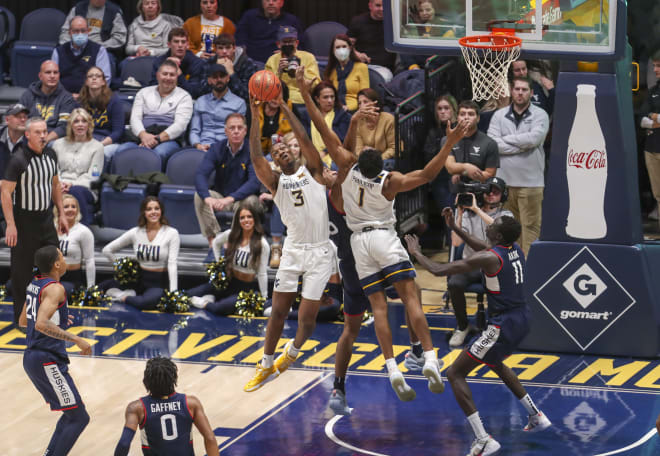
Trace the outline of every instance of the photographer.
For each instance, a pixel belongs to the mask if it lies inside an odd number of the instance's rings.
[[[289,97],[296,110],[304,109],[304,102],[295,78],[295,71],[300,66],[305,66],[305,78],[309,80],[321,80],[317,62],[313,54],[305,51],[298,50],[299,41],[296,29],[290,26],[282,26],[279,30],[276,44],[280,50],[272,55],[265,64],[265,69],[271,71],[276,74],[289,89]]]
[[[456,221],[452,215],[445,215],[445,220],[448,226],[452,231],[452,246],[456,248],[462,245],[464,241],[454,232],[459,226],[464,231],[478,239],[486,241],[486,227],[503,215],[513,216],[510,211],[502,209],[502,204],[506,201],[507,193],[506,183],[499,177],[491,177],[483,184],[469,184],[460,186],[464,189],[474,189],[475,193],[460,193],[457,197],[457,210]],[[463,344],[469,331],[466,308],[465,291],[468,285],[482,282],[482,275],[480,269],[469,273],[451,275],[448,279],[448,290],[457,320],[457,327],[449,341],[450,347],[457,347]],[[474,253],[473,249],[466,244],[463,251],[462,258],[467,259]]]

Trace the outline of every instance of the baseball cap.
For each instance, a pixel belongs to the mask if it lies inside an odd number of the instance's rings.
[[[27,107],[20,103],[16,103],[14,104],[9,106],[5,113],[5,115],[15,115],[19,113],[24,112],[29,115],[30,111]]]
[[[278,31],[277,40],[281,42],[284,39],[289,38],[293,38],[297,39],[298,38],[297,31],[294,27],[290,26],[280,26],[279,30]]]
[[[227,75],[228,73],[224,65],[216,63],[210,65],[207,72],[208,75],[212,75],[216,73],[222,73],[223,75]]]
[[[497,188],[503,193],[506,189],[506,185],[505,181],[501,178],[497,177],[492,177],[488,179],[486,183],[496,187]]]

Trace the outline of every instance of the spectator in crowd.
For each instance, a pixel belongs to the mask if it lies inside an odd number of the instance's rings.
[[[338,101],[346,110],[353,112],[358,109],[357,96],[359,91],[370,86],[368,68],[366,64],[361,62],[356,54],[350,38],[345,34],[335,35],[331,43],[328,58],[328,63],[324,72],[324,79],[331,81],[334,86],[337,89]]]
[[[216,262],[222,256],[221,252],[224,245],[224,258],[226,262],[226,271],[229,277],[229,284],[227,289],[220,291],[216,289],[207,281],[203,284],[187,291],[191,298],[191,304],[198,308],[205,309],[213,314],[225,316],[235,313],[235,305],[240,292],[258,291],[264,298],[268,299],[268,281],[267,272],[270,249],[268,242],[265,237],[259,213],[254,206],[244,201],[239,206],[234,214],[231,228],[217,235],[213,241],[212,246]]]
[[[202,96],[195,101],[190,130],[190,143],[199,150],[208,151],[212,144],[226,139],[225,132],[225,121],[231,113],[246,114],[246,105],[244,100],[232,93],[228,86],[230,77],[223,64],[213,64],[208,67],[208,86],[212,89],[211,93]]]
[[[112,264],[117,258],[116,253],[124,247],[131,246],[133,254],[140,266],[139,283],[132,285],[121,285],[113,278],[104,282],[99,286],[105,290],[107,296],[125,303],[140,310],[151,310],[155,309],[165,290],[176,291],[178,287],[178,257],[180,246],[180,237],[178,231],[169,225],[160,200],[154,196],[147,196],[142,202],[137,226],[127,231],[103,248],[102,252]]]
[[[195,55],[204,59],[210,58],[214,55],[213,44],[216,37],[223,33],[234,35],[236,31],[234,23],[229,19],[218,14],[218,0],[200,0],[201,15],[191,17],[185,21],[183,27],[187,32],[189,39],[189,48]]]
[[[290,27],[296,30],[304,30],[302,23],[295,15],[281,11],[285,0],[261,0],[261,7],[248,10],[242,16],[237,26],[236,39],[237,45],[245,48],[249,57],[259,62],[266,62],[277,49],[275,43],[278,39],[280,27]],[[300,47],[304,48],[304,43],[300,43]]]
[[[128,29],[128,37],[126,47],[126,54],[130,56],[140,57],[145,56],[160,56],[168,51],[168,36],[171,29],[177,27],[181,27],[184,23],[179,17],[162,13],[162,7],[161,0],[137,0],[137,7],[138,16],[133,20]]]
[[[254,207],[263,208],[256,195],[261,187],[251,163],[249,152],[249,142],[244,140],[247,133],[247,123],[245,117],[239,113],[235,113],[228,116],[225,122],[225,132],[227,139],[213,144],[206,154],[196,173],[195,180],[196,191],[194,205],[202,233],[208,240],[210,248],[213,240],[220,231],[219,225],[215,216],[215,211],[235,211],[241,201],[245,200]],[[215,179],[213,185],[209,188],[209,178],[215,170]]]
[[[483,132],[487,133],[490,123],[490,121],[494,113],[499,109],[510,106],[511,101],[510,96],[505,96],[502,94],[496,98],[497,97],[492,97],[486,101],[483,105],[480,110],[480,118],[478,124],[478,129]]]
[[[407,23],[402,26],[402,36],[409,38],[431,38],[440,37],[453,38],[455,35],[453,28],[447,25],[448,21],[447,17],[448,11],[443,10],[443,17],[436,15],[432,0],[419,0],[410,7],[408,12]],[[424,68],[428,55],[400,54],[400,62],[397,66],[397,71],[420,69]],[[443,61],[447,58],[439,57]]]
[[[124,47],[127,37],[127,31],[121,8],[116,4],[110,1],[102,0],[82,0],[75,5],[70,11],[64,22],[59,39],[59,44],[63,44],[71,39],[69,31],[69,25],[73,16],[80,16],[86,19],[89,27],[89,39],[110,51],[117,51]]]
[[[77,198],[71,194],[64,194],[63,199],[63,213],[59,214],[55,207],[55,224],[58,225],[58,219],[62,218],[68,227],[68,234],[58,229],[59,246],[67,265],[67,270],[60,280],[68,296],[77,288],[81,287],[88,288],[94,286],[96,277],[93,234],[88,227],[80,223],[82,217]],[[83,264],[85,271],[84,277],[82,268]]]
[[[30,110],[25,106],[19,103],[8,106],[4,116],[4,126],[0,127],[0,179],[4,177],[4,173],[8,161],[10,157],[16,149],[19,144],[23,143],[27,120]]]
[[[273,100],[261,104],[259,110],[259,125],[261,133],[261,141],[263,153],[267,155],[271,153],[273,135],[283,136],[292,131],[291,125],[281,111],[277,100]],[[283,98],[291,108],[291,104],[288,98],[288,89],[286,85],[282,85],[282,94]]]
[[[315,86],[312,92],[312,98],[323,116],[326,123],[337,135],[342,143],[348,132],[351,120],[351,116],[342,106],[339,101],[335,87],[328,81],[322,81]],[[309,117],[305,116],[303,123],[314,145],[319,152],[323,162],[327,167],[331,167],[332,161],[321,135]]]
[[[500,169],[497,174],[509,184],[509,196],[505,206],[522,225],[521,246],[526,255],[532,242],[539,237],[541,225],[545,162],[543,144],[549,128],[549,117],[545,111],[531,103],[532,93],[530,79],[514,77],[511,83],[511,92],[512,104],[495,112],[491,120],[488,132],[488,136],[496,141],[500,157]]]
[[[531,82],[532,96],[531,103],[545,110],[548,115],[552,116],[554,105],[555,89],[554,82],[540,71],[529,71],[527,61],[520,59],[511,63],[511,72],[514,77],[529,78]]]
[[[370,11],[354,17],[351,21],[348,30],[348,36],[353,39],[357,56],[363,62],[375,66],[386,68],[385,75],[387,80],[391,80],[395,65],[396,55],[385,50],[383,16],[383,0],[369,0],[368,6]]]
[[[355,143],[354,148],[348,148],[358,155],[366,148],[372,148],[380,151],[383,160],[393,159],[395,151],[395,132],[394,117],[392,114],[382,111],[382,105],[379,94],[374,89],[368,88],[361,90],[358,94],[358,104],[359,108],[357,113],[359,113]]]
[[[85,18],[76,16],[71,20],[69,32],[72,40],[56,47],[53,51],[51,58],[60,67],[60,80],[63,86],[76,98],[85,82],[87,71],[94,66],[99,68],[103,71],[106,80],[111,80],[112,74],[108,53],[101,45],[89,40],[89,30]]]
[[[458,106],[458,121],[465,121],[469,126],[466,134],[453,148],[446,160],[445,167],[452,176],[452,183],[457,184],[462,178],[464,182],[474,181],[484,182],[495,175],[500,164],[497,143],[477,128],[479,120],[479,106],[472,100],[462,101]]]
[[[174,62],[177,67],[177,85],[188,92],[193,98],[197,98],[201,94],[203,86],[204,68],[204,61],[194,55],[188,48],[188,39],[187,32],[182,28],[173,28],[168,35],[168,43],[169,51],[155,59],[152,68],[152,74],[151,85],[156,85],[156,73],[164,61],[167,60]]]
[[[490,186],[489,192],[483,194],[483,201],[478,201],[475,195],[471,193],[472,203],[468,206],[457,205],[455,223],[453,217],[450,222],[461,228],[466,232],[477,239],[487,242],[486,233],[486,228],[502,215],[513,216],[510,211],[503,209],[502,204],[506,199],[507,191],[506,184],[503,179],[496,177],[491,177],[484,182]],[[482,282],[482,273],[479,269],[470,272],[453,274],[448,278],[448,290],[458,325],[449,340],[449,345],[453,348],[462,346],[469,332],[466,307],[465,290],[470,284],[477,284]],[[452,230],[451,238],[453,247],[458,248],[464,244],[463,240]],[[462,259],[468,259],[476,252],[466,243],[462,253]]]
[[[242,98],[246,103],[249,103],[249,91],[248,86],[250,77],[259,70],[257,65],[246,53],[244,48],[240,46],[236,47],[234,36],[224,33],[216,37],[214,41],[215,49],[215,54],[207,62],[207,66],[218,64],[223,65],[230,77],[229,84],[229,88],[232,93]]]
[[[660,205],[660,82],[657,82],[653,87],[649,88],[647,100],[642,109],[644,116],[641,121],[641,127],[645,129],[646,137],[644,147],[645,160],[652,190],[654,198],[656,201],[656,214]],[[660,49],[652,56],[653,70],[658,81],[660,81]]]
[[[71,94],[60,83],[60,74],[58,64],[51,60],[46,60],[41,65],[39,75],[39,81],[31,83],[29,87],[21,96],[19,103],[29,108],[31,117],[40,117],[46,121],[48,130],[47,143],[65,135],[67,121],[71,112],[77,105]]]
[[[118,147],[124,133],[125,113],[123,102],[109,88],[103,72],[97,67],[93,67],[88,70],[85,83],[80,92],[79,103],[91,116],[93,120],[93,137],[104,145],[104,154],[108,165]]]
[[[57,139],[53,144],[53,148],[57,154],[60,176],[61,189],[63,194],[69,193],[76,197],[80,205],[83,224],[89,226],[94,222],[94,204],[97,196],[91,191],[91,184],[98,179],[103,169],[104,163],[103,145],[91,136],[94,128],[92,116],[81,108],[75,108],[68,120],[66,137]]]
[[[299,109],[304,106],[304,102],[295,78],[295,70],[300,66],[305,67],[305,77],[310,80],[320,79],[320,75],[317,62],[314,55],[306,51],[298,50],[299,43],[297,30],[289,26],[283,26],[279,31],[276,45],[280,50],[272,55],[267,61],[265,65],[265,69],[274,72],[288,88],[289,93],[289,97],[295,108],[297,104]]]
[[[124,143],[118,150],[122,150],[139,145],[153,150],[165,161],[180,148],[176,140],[184,134],[192,116],[193,102],[189,93],[176,85],[178,66],[170,60],[164,60],[157,72],[157,85],[144,88],[139,91],[135,98],[130,118],[131,132],[135,137],[133,142]]]

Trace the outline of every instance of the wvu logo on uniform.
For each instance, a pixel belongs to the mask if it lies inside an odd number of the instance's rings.
[[[36,107],[36,108],[40,115],[43,120],[47,121],[53,116],[54,112],[54,106],[50,105],[51,106],[43,106],[37,102]]]

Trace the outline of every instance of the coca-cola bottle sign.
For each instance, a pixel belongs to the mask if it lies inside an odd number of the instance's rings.
[[[604,151],[594,149],[590,152],[575,152],[570,149],[568,156],[568,165],[579,168],[588,169],[598,169],[607,167],[607,157]]]

